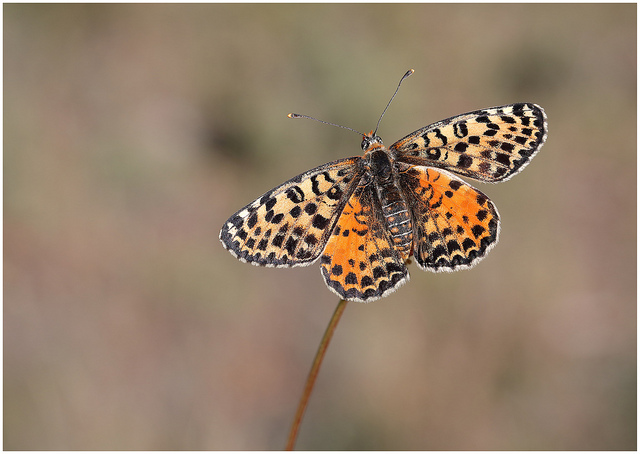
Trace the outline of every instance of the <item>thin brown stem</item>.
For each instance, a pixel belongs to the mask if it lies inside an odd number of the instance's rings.
[[[346,300],[340,300],[331,318],[320,344],[313,363],[301,398],[298,407],[291,429],[285,450],[293,450],[297,437],[302,418],[304,414],[318,374],[321,365],[330,341],[340,318],[346,306]]]

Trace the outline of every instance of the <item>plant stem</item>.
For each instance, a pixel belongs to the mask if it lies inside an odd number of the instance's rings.
[[[302,418],[304,414],[318,374],[321,365],[330,341],[340,318],[346,306],[346,300],[340,300],[331,318],[328,326],[321,341],[309,374],[307,380],[291,429],[285,450],[293,450],[297,437]]]

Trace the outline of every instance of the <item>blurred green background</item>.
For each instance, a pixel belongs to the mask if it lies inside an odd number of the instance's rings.
[[[520,101],[540,103],[549,115],[548,143],[522,174],[502,185],[474,184],[492,198],[502,215],[501,242],[476,269],[448,274],[431,274],[411,265],[412,281],[387,298],[368,305],[349,303],[331,345],[300,432],[298,449],[487,450],[635,450],[636,435],[636,5],[436,5],[69,5],[5,4],[4,8],[4,449],[67,450],[261,450],[282,449],[316,348],[338,299],[325,288],[317,266],[284,270],[253,267],[235,260],[218,242],[218,231],[229,215],[276,185],[323,162],[360,154],[360,137],[341,129],[285,117],[292,110],[368,132],[373,127],[403,73],[414,68],[378,130],[387,145],[422,126],[465,111]]]

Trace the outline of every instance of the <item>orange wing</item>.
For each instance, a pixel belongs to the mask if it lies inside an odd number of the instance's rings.
[[[448,172],[426,167],[408,166],[400,174],[401,184],[410,208],[414,225],[414,257],[421,268],[436,272],[443,271],[452,271],[471,267],[481,260],[497,242],[499,231],[499,216],[495,206],[484,194]]]
[[[378,201],[374,196],[370,185],[358,186],[346,205],[321,256],[321,271],[328,287],[342,298],[353,301],[370,302],[387,295],[410,279],[407,269],[389,237]]]

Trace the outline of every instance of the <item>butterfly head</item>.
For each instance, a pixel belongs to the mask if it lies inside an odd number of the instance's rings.
[[[361,145],[364,152],[370,151],[376,148],[382,148],[383,144],[382,139],[373,132],[375,131],[371,131],[370,133],[363,135],[363,139]]]

